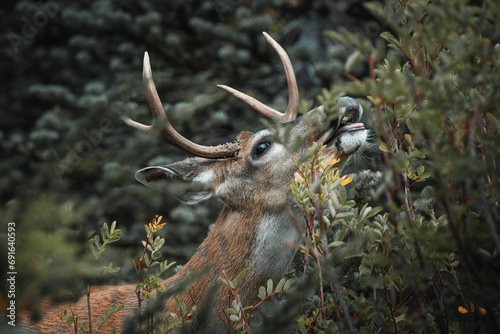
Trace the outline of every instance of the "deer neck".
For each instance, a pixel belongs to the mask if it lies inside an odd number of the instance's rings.
[[[268,279],[278,280],[284,275],[297,249],[289,244],[300,244],[302,235],[295,226],[291,217],[285,209],[264,213],[253,210],[236,211],[225,206],[213,228],[191,259],[184,267],[172,280],[187,279],[195,273],[204,272],[203,276],[192,283],[191,287],[198,296],[203,296],[215,284],[220,284],[217,279],[222,276],[224,271],[228,279],[232,280],[243,270],[247,267],[251,268],[237,288],[243,303],[252,304],[255,300],[260,286],[265,284]],[[227,293],[220,291],[217,295],[227,300]]]
[[[252,251],[249,257],[252,263],[250,265],[261,278],[266,281],[270,278],[274,280],[278,280],[284,275],[292,260],[297,250],[295,246],[301,243],[303,236],[299,228],[294,222],[301,221],[302,213],[298,210],[283,210],[267,214],[261,218],[254,235]]]

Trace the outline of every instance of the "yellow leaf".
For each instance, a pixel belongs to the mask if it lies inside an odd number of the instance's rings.
[[[296,181],[300,184],[302,184],[304,181],[303,177],[298,173],[297,172],[293,175],[295,176],[295,181]]]
[[[345,185],[350,183],[350,181],[351,183],[353,179],[351,178],[346,178],[346,176],[344,176],[342,177],[343,181],[342,180],[341,185]]]
[[[486,310],[483,308],[479,306],[479,312],[481,315],[485,315],[486,314]],[[470,308],[471,312],[475,312],[475,307],[474,303],[470,303]]]
[[[341,160],[338,158],[334,158],[332,157],[331,159],[326,162],[326,167],[325,169],[339,162]]]
[[[150,230],[154,231],[155,232],[160,231],[158,230],[162,229],[165,224],[166,223],[160,224],[160,223],[162,219],[162,216],[159,216],[157,214],[151,223],[149,223]]]
[[[468,310],[461,306],[459,306],[458,309],[459,312],[463,314],[469,313],[468,312]]]

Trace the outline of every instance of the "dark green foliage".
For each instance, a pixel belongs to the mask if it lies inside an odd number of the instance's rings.
[[[499,265],[500,248],[499,229],[499,168],[498,121],[500,101],[499,80],[499,45],[498,4],[487,0],[478,5],[468,5],[461,1],[390,1],[384,4],[376,2],[364,4],[372,13],[388,26],[390,32],[383,32],[381,36],[392,50],[385,51],[378,40],[374,43],[360,35],[345,30],[325,32],[328,37],[356,49],[352,61],[366,61],[370,75],[363,79],[347,73],[353,83],[335,86],[331,94],[342,91],[367,97],[373,104],[371,113],[367,114],[379,144],[384,175],[362,172],[358,177],[355,192],[357,203],[354,217],[338,220],[341,227],[333,237],[348,242],[336,244],[342,256],[331,260],[341,262],[347,256],[361,257],[361,264],[351,274],[359,280],[351,284],[334,273],[326,278],[341,284],[342,296],[334,284],[334,303],[325,306],[340,331],[427,332],[455,332],[498,331],[500,306]],[[333,325],[321,316],[310,323],[311,315],[304,319],[304,329],[316,331]],[[382,208],[382,212],[369,220],[363,219],[365,199]],[[318,314],[320,309],[314,302],[310,309]],[[343,299],[347,305],[345,309],[336,298]],[[345,68],[348,72],[352,65],[348,61]]]
[[[163,259],[185,261],[194,251],[221,207],[214,201],[205,206],[187,207],[134,181],[134,172],[143,166],[181,161],[186,155],[157,139],[127,128],[119,119],[120,113],[149,124],[150,113],[145,100],[141,77],[143,52],[148,50],[159,94],[177,130],[195,142],[212,144],[231,139],[242,130],[251,130],[261,126],[255,112],[216,88],[217,82],[233,86],[283,111],[287,100],[286,81],[278,59],[260,33],[267,30],[285,47],[292,59],[300,88],[303,112],[320,92],[318,100],[332,109],[338,96],[345,94],[367,99],[364,123],[374,131],[373,148],[363,155],[371,169],[353,176],[354,181],[346,186],[356,203],[352,210],[339,211],[327,236],[330,253],[320,264],[308,263],[307,275],[297,274],[290,293],[261,325],[267,330],[345,332],[474,332],[499,330],[500,264],[499,160],[500,46],[500,8],[496,1],[381,1],[362,4],[350,1],[246,1],[242,0],[170,1],[23,1],[2,2],[0,67],[3,73],[0,94],[0,199],[4,205],[0,213],[2,222],[17,222],[17,306],[23,307],[47,294],[76,301],[96,269],[85,243],[88,232],[101,227],[104,221],[117,221],[122,232],[120,240],[103,255],[99,262],[121,266],[120,279],[131,282],[135,277],[131,259],[139,257],[137,245],[143,237],[143,224],[157,213],[165,216]],[[343,80],[343,74],[352,81],[327,89]],[[319,271],[325,284],[321,299]],[[364,169],[363,159],[358,159],[357,166]]]

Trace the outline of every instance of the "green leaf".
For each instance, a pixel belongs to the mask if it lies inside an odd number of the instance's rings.
[[[315,210],[315,207],[311,206],[306,208],[306,212],[309,214],[315,212],[316,208]]]
[[[222,277],[218,277],[218,281],[224,284],[229,286],[229,283],[227,279],[226,281],[226,279]]]
[[[381,151],[390,153],[391,151],[387,144],[383,142],[382,141],[379,145],[379,148]]]
[[[278,283],[275,288],[275,292],[282,291],[283,289],[284,283],[285,285],[286,279],[284,278],[282,278]]]
[[[421,180],[418,181],[423,181],[431,176],[429,172],[425,172],[420,175]]]
[[[178,297],[175,297],[174,299],[176,306],[177,309],[180,310],[181,310],[182,306],[180,301]]]
[[[362,57],[361,53],[357,50],[355,51],[349,55],[345,63],[344,70],[348,73],[352,71],[355,66],[359,63]]]
[[[403,52],[403,49],[401,44],[399,40],[394,37],[390,32],[382,32],[380,35],[382,38],[389,42],[389,44],[388,46],[397,50]]]
[[[155,251],[152,255],[152,259],[154,260],[158,260],[161,256],[161,254],[158,250],[156,253]]]
[[[85,322],[81,322],[78,327],[81,332],[83,333],[87,333],[87,323]]]
[[[165,241],[165,240],[166,239],[157,237],[154,243],[154,248],[158,250],[159,249],[164,245]]]
[[[233,299],[231,304],[232,306],[235,310],[239,310],[240,309],[240,305],[239,304],[236,300],[237,299]]]
[[[99,235],[96,235],[94,238],[94,242],[98,249],[102,248],[101,247],[100,242]]]
[[[336,218],[337,219],[339,219],[351,217],[355,214],[351,211],[344,211],[346,212],[341,212],[337,213]]]
[[[335,241],[329,244],[328,245],[329,248],[334,247],[338,247],[345,244],[345,242],[341,241]]]
[[[416,170],[418,175],[424,174],[423,173],[425,169],[426,168],[422,165],[418,166]]]
[[[113,235],[113,237],[112,235],[108,241],[108,243],[116,242],[116,241],[120,240],[120,236],[118,235]]]
[[[411,144],[412,140],[412,138],[410,134],[405,134],[404,136],[407,142]]]
[[[103,241],[106,242],[107,238],[108,235],[109,237],[109,231],[107,227],[107,225],[105,222],[103,226],[101,229],[101,236]]]
[[[66,319],[66,321],[65,321],[67,326],[70,327],[72,327],[74,323],[74,317],[73,315],[69,315]]]
[[[99,252],[98,251],[94,245],[92,243],[90,246],[91,252],[94,257],[96,257]]]
[[[261,286],[259,289],[258,297],[262,300],[265,299],[267,295],[266,294],[266,290],[264,286]]]
[[[373,217],[378,214],[378,213],[382,211],[382,207],[374,207],[376,208],[372,208],[366,216],[366,219],[372,218]]]
[[[267,284],[267,295],[271,294],[273,291],[273,281],[272,279],[268,279]]]
[[[93,241],[92,237],[96,232],[96,230],[92,230],[90,231],[89,231],[87,235],[87,239],[89,239]]]
[[[237,276],[235,280],[235,285],[236,287],[240,284],[239,283],[243,277],[248,271],[249,269],[250,271],[250,267],[246,267],[248,268],[243,269]]]
[[[156,297],[152,294],[145,290],[142,290],[142,294],[144,295],[146,299],[149,299],[156,300]]]

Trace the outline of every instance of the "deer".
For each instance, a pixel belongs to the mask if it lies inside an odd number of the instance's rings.
[[[227,320],[224,311],[229,306],[227,288],[218,279],[223,271],[231,280],[246,268],[250,268],[238,284],[238,292],[242,305],[255,305],[258,301],[258,289],[270,279],[277,281],[283,277],[293,258],[304,235],[295,222],[303,221],[302,212],[295,203],[289,186],[297,170],[290,152],[268,127],[254,132],[242,131],[236,140],[215,146],[200,145],[189,140],[177,132],[168,120],[154,83],[148,53],[145,52],[143,67],[143,81],[146,91],[146,97],[153,116],[153,125],[145,125],[123,115],[123,121],[132,128],[156,135],[172,145],[194,156],[167,165],[146,167],[136,172],[136,179],[144,185],[164,191],[173,182],[192,184],[194,188],[174,194],[181,202],[195,204],[214,196],[223,203],[223,207],[213,227],[195,253],[179,272],[161,282],[167,291],[175,291],[175,297],[188,308],[209,303],[207,321],[198,332],[226,332]],[[254,98],[228,86],[218,85],[266,117],[279,119],[282,128],[291,127],[291,139],[299,138],[301,143],[294,154],[301,155],[317,141],[327,146],[322,153],[340,159],[343,164],[366,143],[368,131],[360,121],[363,111],[362,106],[353,98],[345,96],[339,99],[339,118],[329,121],[323,106],[317,107],[298,117],[299,101],[298,87],[292,64],[285,50],[268,34],[264,32],[264,36],[277,53],[284,67],[288,88],[288,105],[285,112],[275,110]],[[124,330],[123,322],[138,306],[134,283],[129,285],[94,287],[91,305],[94,324],[98,316],[113,304],[126,306],[124,311],[113,315],[99,332],[108,333],[114,328],[118,333]],[[65,308],[42,304],[40,310],[48,309],[41,321],[31,324],[30,330],[37,333],[57,333],[67,331],[57,315]],[[163,300],[162,311],[164,315],[177,312],[175,299],[171,296]],[[82,298],[71,309],[78,314],[87,314],[87,298]],[[182,282],[189,281],[188,289],[181,290]]]

